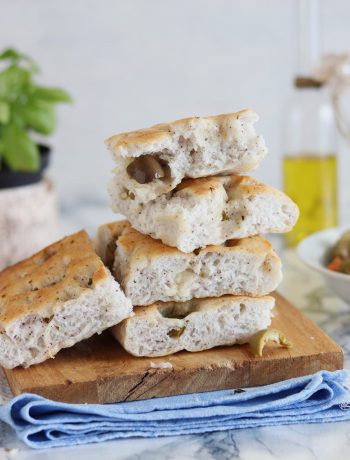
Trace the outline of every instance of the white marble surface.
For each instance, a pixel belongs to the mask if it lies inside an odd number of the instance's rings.
[[[330,424],[285,426],[250,429],[171,438],[123,440],[68,448],[59,448],[40,451],[32,450],[16,439],[12,430],[0,422],[0,460],[64,460],[73,458],[77,460],[87,460],[100,458],[104,460],[158,460],[178,459],[228,460],[237,458],[247,460],[263,460],[267,459],[296,460],[311,459],[322,460],[343,459],[350,458],[350,423],[343,422]],[[346,367],[350,368],[350,308],[330,293],[324,285],[321,278],[302,265],[293,251],[282,251],[284,262],[284,281],[280,289],[287,297],[317,323],[343,347],[346,355]],[[98,201],[81,202],[77,208],[73,203],[64,206],[63,231],[68,232],[84,226],[92,233],[99,222],[107,221],[111,216],[103,203]],[[278,237],[273,239],[276,246],[280,246],[281,241]],[[4,389],[5,385],[0,385]]]

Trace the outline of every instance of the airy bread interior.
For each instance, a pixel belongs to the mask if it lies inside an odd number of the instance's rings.
[[[180,120],[171,123],[156,125],[150,128],[113,136],[106,141],[106,145],[112,153],[116,166],[113,173],[112,184],[124,187],[122,192],[131,194],[144,203],[172,190],[186,177],[195,178],[221,174],[235,173],[240,174],[254,170],[265,156],[267,152],[264,139],[255,133],[254,124],[258,118],[257,114],[251,110],[244,110],[240,112],[210,117],[197,117]],[[134,159],[143,155],[151,155],[167,167],[168,173],[166,177],[157,179],[145,184],[140,184],[128,174],[127,168]]]
[[[295,203],[283,193],[251,177],[230,175],[232,176],[213,177],[183,181],[173,192],[161,196],[147,203],[143,203],[132,197],[122,195],[120,186],[110,183],[111,204],[114,210],[125,215],[131,223],[134,228],[184,252],[189,252],[209,244],[221,244],[231,238],[242,238],[256,234],[273,233],[284,233],[292,229],[298,219],[299,211]]]
[[[254,298],[237,296],[226,296],[216,299],[199,299],[181,303],[157,303],[147,307],[136,307],[134,316],[124,321],[111,329],[112,333],[127,351],[135,356],[146,356],[150,357],[163,356],[183,350],[194,352],[212,348],[217,346],[239,344],[246,343],[254,333],[266,328],[271,324],[272,312],[275,302],[272,297],[266,297]]]
[[[86,232],[79,232],[52,245],[31,257],[0,273],[0,365],[11,368],[21,365],[25,367],[43,361],[49,357],[53,357],[61,349],[72,345],[119,322],[132,314],[132,305],[95,252]]]
[[[212,297],[219,297],[225,294],[262,296],[272,292],[277,286],[281,280],[281,262],[271,245],[268,241],[258,236],[237,240],[228,240],[225,245],[217,246],[210,246],[191,253],[184,253],[174,248],[169,247],[160,242],[140,233],[123,221],[101,226],[97,235],[99,253],[103,256],[101,241],[115,246],[114,261],[110,262],[115,276],[134,305],[147,305],[157,301],[178,301],[182,302],[193,298]]]

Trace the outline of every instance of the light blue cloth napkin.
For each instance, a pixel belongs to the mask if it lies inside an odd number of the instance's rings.
[[[333,372],[322,371],[312,375],[293,379],[270,385],[240,390],[227,390],[159,398],[140,401],[100,405],[82,404],[77,405],[54,402],[32,394],[24,394],[14,398],[8,403],[0,407],[0,419],[12,426],[20,439],[33,448],[44,448],[104,441],[118,438],[172,436],[251,427],[303,423],[313,423],[350,420],[350,391],[346,384],[350,376],[350,372],[345,370]]]

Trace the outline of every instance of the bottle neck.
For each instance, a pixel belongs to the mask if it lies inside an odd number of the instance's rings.
[[[297,75],[308,78],[311,76],[312,71],[319,62],[321,53],[320,52],[320,17],[319,0],[298,0],[297,5]],[[301,87],[310,87],[310,83],[306,86]]]
[[[318,89],[322,87],[323,83],[311,77],[299,75],[300,76],[295,77],[294,82],[294,87],[298,89],[310,89],[310,88],[314,89]]]

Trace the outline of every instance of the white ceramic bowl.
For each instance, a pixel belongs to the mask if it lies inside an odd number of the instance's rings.
[[[335,294],[342,298],[345,302],[350,303],[350,275],[336,272],[326,268],[327,263],[329,260],[330,249],[338,240],[345,231],[349,230],[349,226],[345,227],[338,227],[317,232],[313,234],[301,241],[297,248],[298,255],[303,261],[307,265],[316,271],[323,275],[324,279]]]

